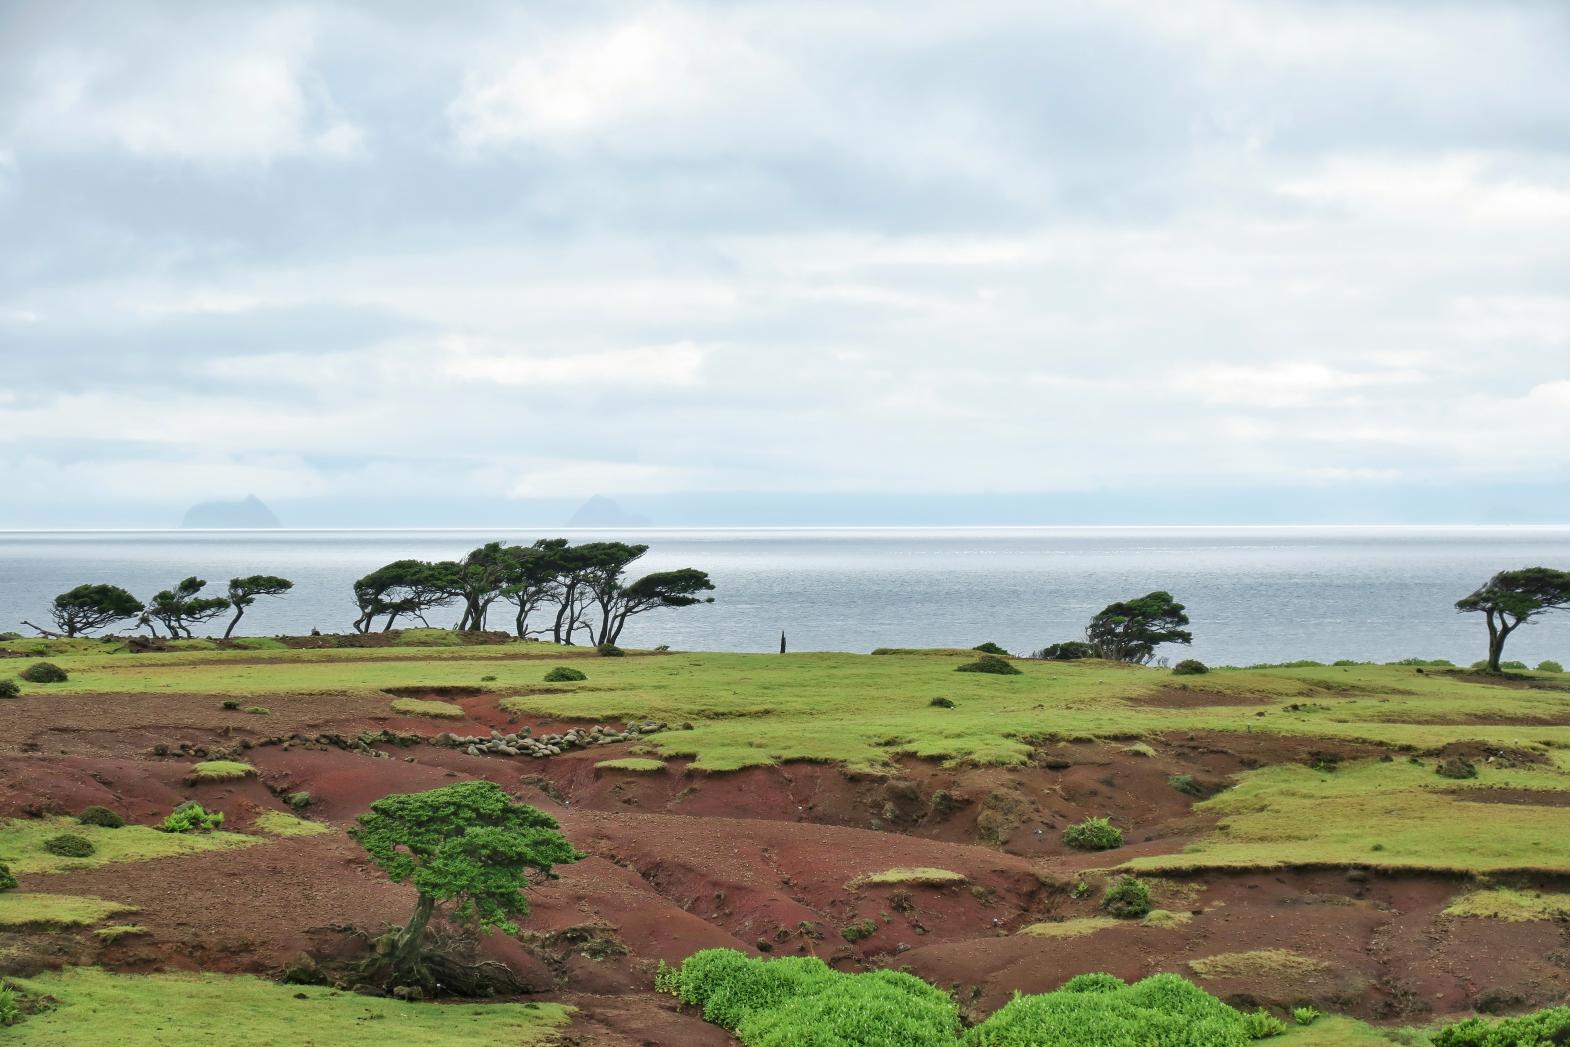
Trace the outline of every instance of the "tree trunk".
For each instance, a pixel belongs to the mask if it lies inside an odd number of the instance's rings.
[[[244,607],[237,604],[235,606],[235,615],[228,625],[223,635],[224,639],[229,639],[234,629],[239,621],[243,616],[244,612]]]
[[[1507,624],[1502,614],[1496,619],[1495,612],[1489,611],[1487,617],[1489,634],[1488,673],[1502,673],[1501,661],[1505,643],[1513,627]]]
[[[420,894],[414,913],[398,937],[397,947],[391,959],[396,969],[403,970],[411,969],[419,958],[426,929],[434,912],[436,902],[435,898],[424,894]]]

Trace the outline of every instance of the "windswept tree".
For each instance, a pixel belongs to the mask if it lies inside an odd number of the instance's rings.
[[[485,781],[467,781],[415,794],[392,794],[375,802],[350,833],[394,883],[411,882],[417,893],[414,911],[402,928],[392,931],[376,954],[387,963],[381,976],[391,984],[428,984],[433,980],[422,961],[426,930],[444,905],[448,921],[517,934],[515,919],[530,912],[523,891],[531,885],[531,875],[555,879],[553,866],[575,862],[586,856],[568,842],[551,816],[515,800],[495,784]]]
[[[1505,642],[1515,629],[1551,611],[1570,608],[1570,573],[1539,566],[1498,573],[1473,593],[1456,602],[1458,611],[1484,614],[1489,634],[1487,671],[1499,674]]]
[[[651,573],[620,589],[609,604],[606,624],[597,642],[601,644],[617,644],[628,618],[654,609],[687,607],[702,603],[714,603],[714,597],[700,595],[715,589],[706,572],[691,567],[677,570]],[[784,649],[784,635],[782,631],[781,654]]]
[[[530,614],[555,598],[560,567],[559,561],[568,544],[566,538],[539,539],[529,546],[507,547],[507,570],[500,596],[515,607],[514,626],[518,638],[527,638],[531,633],[528,623]]]
[[[354,595],[360,614],[353,626],[358,633],[370,632],[377,618],[385,616],[381,629],[390,630],[400,616],[410,616],[429,627],[424,612],[451,603],[456,597],[455,563],[447,562],[433,563],[411,559],[392,562],[354,582]]]
[[[205,580],[190,575],[175,587],[158,592],[147,605],[139,621],[157,636],[156,622],[164,625],[171,638],[192,637],[192,626],[207,622],[223,614],[229,607],[229,600],[223,597],[202,597],[201,592],[207,584]]]
[[[1100,658],[1143,664],[1150,661],[1157,646],[1166,643],[1191,644],[1193,634],[1182,627],[1189,625],[1189,619],[1182,604],[1176,602],[1168,592],[1157,591],[1135,599],[1113,603],[1093,617],[1086,630],[1086,641]]]
[[[455,597],[463,601],[463,610],[456,628],[460,630],[483,630],[486,626],[486,617],[491,604],[501,596],[513,561],[508,548],[502,541],[488,543],[470,552],[460,561],[450,566]]]
[[[617,609],[621,602],[627,568],[648,552],[648,545],[614,542],[586,544],[587,563],[582,582],[584,590],[596,610],[599,621],[593,632],[593,642],[598,645],[613,643],[610,636]]]
[[[293,582],[277,576],[253,575],[253,576],[232,578],[229,583],[227,598],[235,612],[223,635],[225,639],[229,638],[248,607],[252,605],[258,597],[281,597],[293,588]]]
[[[49,611],[60,636],[74,637],[138,616],[144,609],[143,604],[125,589],[110,584],[83,584],[56,596]],[[29,622],[23,622],[43,635],[51,635],[51,632]]]

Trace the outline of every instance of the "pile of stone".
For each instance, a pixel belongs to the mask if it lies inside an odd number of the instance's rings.
[[[261,747],[280,746],[287,750],[296,747],[318,750],[334,748],[376,758],[388,758],[388,753],[373,747],[380,744],[393,744],[403,748],[420,744],[426,740],[416,731],[403,732],[384,729],[365,731],[353,736],[336,733],[278,735],[256,739],[243,738],[233,746],[202,746],[183,741],[173,745],[161,743],[153,747],[153,754],[159,756],[177,755],[183,758],[208,759],[238,759],[245,750]]]
[[[505,734],[493,729],[489,737],[457,735],[445,732],[432,739],[432,743],[462,749],[471,756],[489,755],[522,756],[546,758],[574,749],[583,749],[598,745],[624,741],[665,730],[667,725],[656,720],[626,725],[622,730],[600,725],[533,737],[529,727]]]

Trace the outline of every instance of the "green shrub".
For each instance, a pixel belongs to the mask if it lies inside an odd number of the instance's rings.
[[[20,685],[13,679],[0,679],[0,698],[16,698],[20,696]]]
[[[1431,1038],[1434,1047],[1537,1047],[1565,1043],[1570,1037],[1570,1007],[1558,1006],[1531,1014],[1493,1021],[1474,1017],[1443,1028]]]
[[[1105,817],[1092,817],[1070,826],[1062,834],[1062,840],[1065,845],[1081,850],[1092,851],[1110,850],[1123,845],[1123,833]]]
[[[44,684],[65,682],[69,679],[66,671],[53,663],[45,662],[37,662],[23,670],[19,675],[22,680],[38,684]]]
[[[0,1026],[13,1026],[22,1020],[23,1014],[20,1001],[15,991],[8,986],[0,985]]]
[[[1133,875],[1123,875],[1114,880],[1105,890],[1101,905],[1103,909],[1113,916],[1123,919],[1138,919],[1148,914],[1152,906],[1149,887],[1143,882]]]
[[[1175,774],[1168,777],[1168,784],[1177,791],[1186,795],[1199,797],[1204,795],[1204,789],[1192,774]]]
[[[232,700],[226,700],[221,703],[221,708],[226,711],[237,711],[241,709],[241,701]]]
[[[1018,675],[1022,672],[1008,660],[994,655],[984,654],[974,661],[962,664],[956,667],[956,671],[962,672],[994,674],[999,675]]]
[[[270,711],[267,707],[255,706],[250,706],[243,709],[246,714],[257,715],[270,715]]]
[[[171,833],[185,833],[213,831],[219,828],[225,819],[221,812],[208,812],[198,802],[190,801],[177,806],[159,827],[160,831]]]
[[[1250,1039],[1262,1039],[1282,1034],[1286,1031],[1286,1025],[1280,1020],[1263,1009],[1243,1015],[1245,1029]]]
[[[309,792],[303,791],[288,794],[285,798],[286,802],[292,809],[301,810],[308,808],[314,800]]]
[[[621,657],[625,655],[625,651],[614,644],[603,644],[596,647],[598,654],[603,657]]]
[[[1138,1045],[1142,1047],[1246,1047],[1250,1039],[1244,1015],[1176,974],[1159,974],[1127,986],[1107,974],[1078,977],[1055,993],[1017,997],[964,1036],[963,1047],[1085,1047],[1089,1045]]]
[[[56,856],[72,858],[83,858],[92,855],[96,849],[92,843],[84,837],[73,834],[61,834],[46,839],[43,844],[43,850]]]
[[[1196,659],[1183,659],[1173,667],[1172,674],[1178,676],[1207,674],[1211,669],[1204,663]]]
[[[1053,660],[1064,661],[1081,660],[1095,657],[1095,650],[1090,644],[1083,641],[1069,641],[1049,645],[1040,650],[1033,653],[1032,657],[1041,660]]]
[[[77,819],[80,824],[112,829],[122,828],[125,824],[124,818],[116,812],[106,807],[99,805],[93,805],[85,809],[79,814]]]
[[[972,648],[973,651],[985,654],[989,654],[999,656],[1006,656],[1010,653],[995,642],[987,641]]]
[[[586,680],[587,676],[580,670],[566,666],[557,666],[548,671],[544,678],[544,682],[577,682]]]
[[[841,930],[841,934],[846,942],[853,944],[869,937],[876,933],[878,926],[874,920],[867,918],[849,924]]]
[[[1544,660],[1537,665],[1537,671],[1549,673],[1563,673],[1564,669],[1561,663],[1553,660]]]
[[[929,706],[948,709],[956,708],[956,704],[952,699],[942,696],[938,696],[931,699]]]
[[[0,861],[0,891],[14,889],[18,885],[14,875],[6,863]]]
[[[1310,1006],[1303,1006],[1294,1009],[1291,1014],[1295,1023],[1300,1026],[1310,1025],[1321,1016],[1321,1012]]]
[[[1447,778],[1460,780],[1477,778],[1478,774],[1476,766],[1469,760],[1462,756],[1453,756],[1440,761],[1435,770],[1437,775]]]
[[[1111,992],[1126,988],[1126,982],[1110,974],[1101,972],[1094,972],[1074,976],[1057,991],[1072,993],[1088,993]]]
[[[1529,667],[1524,662],[1517,660],[1507,660],[1500,663],[1501,670],[1511,670],[1520,671],[1525,670]],[[1471,668],[1475,670],[1486,670],[1488,666],[1487,660],[1481,660],[1476,662],[1472,663]]]

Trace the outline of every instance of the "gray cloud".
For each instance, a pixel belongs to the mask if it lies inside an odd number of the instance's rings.
[[[994,3],[955,6],[836,3],[464,5],[12,5],[0,18],[0,359],[0,482],[25,499],[82,491],[65,520],[121,521],[115,509],[255,492],[275,499],[525,499],[588,494],[1097,492],[1121,499],[1149,484],[1198,483],[1237,494],[1270,485],[1551,483],[1565,478],[1570,412],[1570,18],[1558,3],[1244,2]]]

